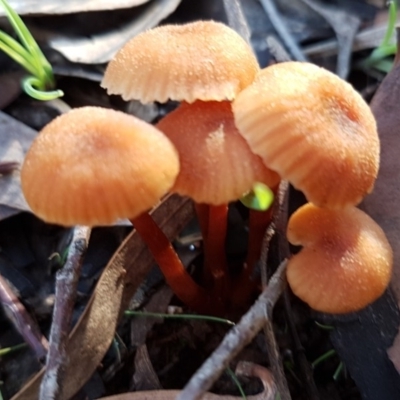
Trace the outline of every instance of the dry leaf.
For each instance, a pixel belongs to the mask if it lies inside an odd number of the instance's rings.
[[[247,396],[247,400],[272,400],[276,399],[276,387],[271,374],[268,369],[252,363],[243,361],[238,363],[236,374],[251,377],[257,377],[262,381],[264,388],[262,392],[256,395]],[[154,390],[152,391],[144,391],[127,393],[118,395],[101,398],[100,400],[173,400],[182,392],[178,390]],[[219,395],[208,392],[201,397],[202,400],[237,400],[243,398],[229,395]]]
[[[37,132],[6,114],[0,111],[0,163],[15,163],[19,165],[22,163],[25,154],[34,138],[36,137]],[[19,166],[13,171],[0,176],[0,219],[7,217],[20,211],[28,211],[29,208],[23,196],[20,186],[20,181]],[[6,206],[3,210],[1,206]]]
[[[57,35],[49,38],[48,43],[51,47],[63,54],[69,61],[87,64],[99,64],[108,62],[121,47],[130,39],[145,30],[154,27],[162,20],[174,11],[182,0],[152,0],[142,11],[139,17],[135,19],[123,26],[119,27],[112,31],[88,37],[74,38]]]
[[[104,270],[85,310],[71,334],[67,349],[69,360],[66,370],[61,400],[66,400],[70,398],[79,390],[95,371],[109,347],[113,339],[117,323],[133,295],[154,263],[152,257],[138,235],[134,231],[120,246]],[[169,238],[173,239],[194,216],[192,202],[176,195],[170,195],[152,213],[155,220]],[[43,374],[43,370],[36,374],[11,400],[34,400],[38,398],[39,387]]]
[[[64,14],[82,12],[128,8],[140,5],[149,1],[149,0],[82,0],[78,1],[74,0],[8,0],[9,5],[20,15],[35,14]],[[0,16],[5,15],[4,11],[0,6]]]
[[[398,306],[400,303],[400,182],[400,159],[399,155],[400,137],[400,115],[399,111],[400,95],[400,57],[397,57],[393,69],[382,82],[371,103],[371,107],[377,121],[381,144],[381,154],[380,169],[373,193],[364,200],[362,207],[384,230],[393,249],[394,257],[393,275],[391,281],[391,287],[396,297]],[[400,340],[397,336],[394,346],[390,349],[390,355],[393,360],[399,358],[394,354],[400,352]],[[397,369],[400,374],[400,368],[398,364]]]

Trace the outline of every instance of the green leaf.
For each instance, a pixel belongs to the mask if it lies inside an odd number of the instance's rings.
[[[254,185],[252,190],[241,198],[240,201],[247,207],[254,210],[259,211],[265,211],[269,209],[272,204],[274,200],[274,195],[271,189],[263,183],[258,182],[254,184]]]

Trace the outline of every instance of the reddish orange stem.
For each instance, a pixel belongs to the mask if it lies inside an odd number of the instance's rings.
[[[210,205],[208,219],[207,236],[204,243],[205,267],[206,279],[211,277],[214,296],[222,302],[226,300],[228,293],[228,288],[229,280],[228,271],[225,248],[225,244],[227,228],[228,204],[218,206]]]
[[[182,263],[169,240],[154,221],[148,213],[144,213],[131,220],[136,230],[148,247],[154,258],[164,275],[167,282],[175,294],[179,299],[193,310],[200,312],[210,312],[211,301],[210,296],[205,289],[198,285],[188,273]]]
[[[207,237],[208,233],[209,213],[209,205],[207,204],[199,203],[195,203],[195,207],[197,218],[199,224],[203,239],[203,241],[205,241]]]
[[[233,292],[232,301],[235,305],[245,305],[252,298],[252,294],[256,291],[258,282],[251,279],[254,270],[258,260],[260,259],[264,236],[268,227],[272,221],[274,208],[272,204],[271,207],[266,211],[249,210],[249,218],[248,227],[249,231],[247,256],[241,273],[235,281]],[[273,188],[274,196],[276,196],[278,190],[278,186]]]

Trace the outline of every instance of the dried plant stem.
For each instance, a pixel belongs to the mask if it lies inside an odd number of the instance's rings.
[[[231,361],[246,345],[250,343],[257,334],[271,317],[272,311],[275,304],[286,285],[285,271],[286,273],[287,260],[284,260],[280,265],[268,284],[256,302],[242,318],[239,322],[225,337],[221,344],[199,369],[191,379],[177,398],[179,400],[191,400],[200,399],[203,393],[207,391],[218,378]]]
[[[273,26],[277,32],[287,48],[289,52],[294,59],[298,61],[308,61],[303,52],[294,39],[292,35],[284,23],[275,5],[273,0],[260,0],[261,3]]]
[[[239,0],[223,0],[224,7],[227,17],[229,26],[233,29],[248,43],[250,43],[250,31],[247,23]]]
[[[292,310],[289,295],[289,291],[287,287],[284,293],[284,299],[285,309],[289,331],[293,341],[294,347],[295,353],[294,351],[295,361],[300,366],[301,379],[306,391],[307,399],[312,400],[319,400],[320,398],[317,387],[314,380],[312,367],[305,354],[305,351],[298,334],[296,329],[295,320]]]
[[[36,324],[12,290],[5,279],[0,274],[0,301],[4,309],[6,314],[9,318],[18,332],[24,339],[31,349],[35,352],[36,356],[40,362],[44,362],[48,349],[49,345],[45,337],[41,333]]]
[[[66,262],[62,269],[57,273],[56,280],[56,292],[55,303],[53,313],[53,318],[50,335],[50,345],[47,357],[46,370],[40,388],[40,400],[44,400],[57,399],[61,391],[63,377],[67,360],[66,347],[71,325],[72,314],[76,295],[76,290],[84,256],[88,245],[91,229],[83,226],[78,226],[74,228],[73,235]]]
[[[276,198],[274,206],[273,220],[265,233],[260,262],[262,267],[261,270],[263,287],[267,287],[268,281],[267,261],[271,239],[277,232],[279,245],[279,259],[287,259],[290,255],[285,232],[288,218],[288,190],[289,186],[287,181],[281,181],[280,185],[276,192]],[[271,370],[275,378],[277,387],[282,400],[290,400],[291,397],[283,367],[278,345],[274,334],[272,320],[268,319],[265,323],[264,329],[264,333],[267,346],[266,347]]]

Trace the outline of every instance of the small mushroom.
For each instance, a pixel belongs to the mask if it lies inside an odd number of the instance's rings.
[[[287,277],[290,287],[296,295],[314,309],[323,312],[339,314],[357,311],[371,303],[383,294],[390,281],[393,259],[392,250],[382,229],[364,212],[354,207],[348,207],[343,210],[334,210],[319,208],[309,202],[297,210],[291,217],[288,224],[287,235],[289,241],[295,245],[300,245],[304,248],[289,260],[287,272]]]
[[[198,101],[191,104],[183,103],[175,110],[162,119],[157,126],[174,144],[178,151],[180,160],[181,168],[172,190],[177,193],[191,197],[196,203],[209,205],[206,213],[201,205],[197,208],[208,217],[208,223],[203,223],[203,232],[205,244],[205,269],[209,268],[218,293],[226,292],[227,271],[225,249],[225,243],[228,203],[237,199],[250,190],[255,182],[262,182],[271,187],[276,186],[280,179],[278,175],[264,166],[262,160],[252,152],[244,139],[239,133],[234,123],[233,115],[230,102]]]
[[[215,205],[221,205],[236,200],[252,189],[255,182],[262,182],[271,187],[275,186],[280,180],[279,175],[265,166],[260,157],[255,155],[237,129],[234,122],[231,103],[227,101],[220,102],[212,101],[207,102],[197,101],[192,104],[183,103],[176,109],[160,120],[156,127],[166,135],[175,146],[179,154],[181,169],[171,190],[183,195],[189,196],[199,203],[205,203]]]
[[[168,138],[152,126],[134,117],[117,111],[95,107],[83,107],[64,114],[49,123],[38,135],[28,152],[21,171],[21,182],[25,197],[33,212],[45,221],[66,226],[79,224],[93,226],[113,223],[118,218],[129,218],[148,246],[173,291],[184,303],[196,310],[205,311],[209,297],[204,289],[197,285],[183,266],[169,241],[146,211],[157,203],[161,197],[172,187],[179,170],[179,159],[176,150]]]
[[[367,193],[371,192],[376,178],[379,164],[379,141],[374,118],[369,107],[352,86],[329,71],[309,63],[295,62],[286,62],[265,68],[257,76],[253,83],[238,95],[233,104],[236,125],[249,144],[252,151],[260,156],[268,167],[278,172],[282,178],[291,182],[295,187],[303,192],[309,201],[319,206],[338,209],[346,206],[358,204]]]
[[[69,226],[77,224],[94,226],[114,223],[119,218],[131,218],[151,208],[172,186],[179,171],[179,161],[175,148],[163,134],[152,126],[136,118],[116,111],[94,107],[83,107],[69,112],[55,119],[42,130],[33,143],[27,154],[21,172],[22,188],[27,201],[34,213],[48,222]]]
[[[222,23],[211,21],[198,21],[182,25],[164,25],[142,33],[130,40],[116,55],[108,65],[101,86],[106,88],[109,94],[120,94],[125,100],[136,99],[144,103],[154,101],[165,102],[169,99],[174,100],[192,102],[197,99],[205,101],[214,100],[232,100],[243,89],[252,82],[259,69],[258,63],[249,45],[233,30]]]

